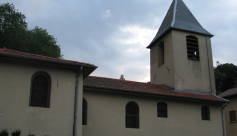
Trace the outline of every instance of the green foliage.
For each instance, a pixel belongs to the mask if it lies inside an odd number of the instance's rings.
[[[5,3],[7,4],[1,4],[0,7],[0,47],[7,46],[9,46],[6,48],[12,49],[16,49],[19,45],[21,42],[24,36],[24,31],[25,33],[27,28],[27,24],[25,21],[25,15],[22,14],[16,10],[13,4]]]
[[[9,134],[8,129],[2,129],[0,133],[0,136],[8,136]]]
[[[27,136],[35,136],[35,134],[31,133],[31,130]]]
[[[21,130],[19,129],[14,129],[12,133],[11,132],[11,136],[20,136],[21,134]]]
[[[62,57],[60,46],[58,45],[56,40],[53,36],[48,34],[47,30],[37,27],[33,29],[29,30],[27,28],[27,24],[25,21],[25,15],[20,12],[18,12],[13,4],[6,3],[0,5],[0,48],[6,47],[6,48],[20,51],[30,53],[42,55],[51,57],[60,58]]]
[[[219,94],[227,90],[228,89],[232,88],[237,87],[237,66],[233,65],[235,64],[225,63],[227,64],[221,64],[219,65],[215,68],[214,69],[215,76],[216,88],[217,94]]]
[[[36,54],[53,57],[57,58],[61,58],[62,57],[61,53],[61,49],[60,48],[57,44],[57,42],[55,38],[51,35],[49,35],[46,29],[42,29],[42,28],[35,27],[34,29],[28,31],[27,35],[28,39],[27,42],[29,46],[28,45],[27,51],[31,53]]]

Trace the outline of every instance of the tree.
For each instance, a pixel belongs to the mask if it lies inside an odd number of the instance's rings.
[[[61,49],[60,48],[57,44],[57,42],[55,38],[51,35],[49,35],[46,29],[38,28],[37,26],[33,29],[28,31],[27,38],[28,39],[27,42],[28,47],[27,50],[32,53],[41,55],[53,57],[57,58],[62,57],[61,53]]]
[[[20,12],[18,12],[13,4],[6,3],[0,5],[0,48],[6,47],[6,48],[20,51],[30,53],[48,56],[58,58],[62,57],[60,46],[58,45],[56,40],[53,36],[48,34],[47,30],[37,27],[33,29],[29,30],[27,28],[27,24],[25,21],[25,15]]]
[[[229,63],[225,63],[227,64],[222,64],[218,65],[215,69],[214,67],[215,78],[216,88],[217,94],[219,94],[227,90],[228,89],[232,88],[237,87],[237,66],[233,64]]]

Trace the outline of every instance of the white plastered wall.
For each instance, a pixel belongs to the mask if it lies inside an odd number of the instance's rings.
[[[30,131],[37,136],[49,135],[54,136],[72,136],[73,128],[74,105],[75,91],[76,75],[75,71],[71,70],[57,68],[59,67],[55,65],[51,65],[43,63],[39,63],[2,59],[1,57],[0,62],[0,110],[3,115],[0,119],[0,129],[19,129],[23,130],[21,135],[27,135]],[[50,104],[50,108],[46,108],[36,107],[29,106],[30,93],[31,79],[32,75],[38,71],[42,71],[46,72],[50,75],[51,79],[51,89]],[[78,115],[77,136],[81,136],[82,131],[81,120],[82,94],[83,78],[83,74],[81,74],[80,79],[79,94]]]
[[[222,106],[219,104],[213,104],[207,103],[200,101],[193,101],[177,100],[169,98],[155,97],[148,96],[144,95],[140,95],[123,93],[111,93],[109,92],[89,89],[84,89],[83,97],[86,99],[88,107],[87,125],[83,125],[83,136],[222,136],[222,129],[221,110]],[[125,108],[126,104],[131,101],[133,101],[137,103],[139,107],[139,115],[140,125],[139,129],[127,128],[125,126]],[[157,117],[157,102],[166,102],[168,105],[168,118],[163,118]],[[211,121],[205,121],[201,119],[201,108],[204,104],[210,107]]]

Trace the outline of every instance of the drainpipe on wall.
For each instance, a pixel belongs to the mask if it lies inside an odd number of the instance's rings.
[[[208,67],[209,73],[209,77],[210,81],[209,79],[210,83],[211,91],[211,95],[213,95],[213,90],[212,86],[211,75],[210,70],[211,72],[210,67],[210,65],[209,54],[207,40],[207,36],[205,36],[206,42],[207,53],[208,61]]]
[[[0,110],[0,117],[3,117],[3,114]]]
[[[225,127],[225,122],[224,113],[224,109],[227,105],[227,101],[225,105],[221,110],[222,114],[222,122],[223,132],[223,136],[226,136]]]
[[[77,129],[77,113],[78,101],[78,97],[79,83],[79,77],[81,72],[83,68],[82,65],[80,69],[78,73],[78,71],[76,71],[76,81],[75,94],[74,109],[74,116],[73,131],[73,136],[76,136],[77,131],[76,127]]]

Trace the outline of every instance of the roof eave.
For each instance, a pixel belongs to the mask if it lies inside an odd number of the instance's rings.
[[[156,40],[151,42],[146,48],[151,49],[152,45],[153,47],[156,42],[157,42],[169,32],[172,30],[178,30],[186,32],[198,34],[210,37],[211,37],[215,36],[211,34],[207,34],[193,31],[183,29],[171,27],[168,29],[162,34],[157,38],[156,39]]]
[[[17,55],[4,53],[0,53],[0,57],[3,57],[12,58],[26,60],[30,61],[43,62],[57,64],[65,65],[75,67],[80,67],[82,66],[85,70],[85,67],[88,71],[89,69],[89,74],[85,75],[85,77],[83,78],[85,78],[94,71],[97,67],[97,66],[88,65],[84,64],[77,64],[68,62],[64,62],[56,60],[44,59],[32,57]],[[79,68],[78,69],[79,71]]]
[[[148,92],[142,92],[129,90],[119,89],[109,88],[96,86],[84,85],[82,86],[85,87],[98,89],[111,90],[119,92],[132,93],[146,94],[148,95],[163,96],[168,97],[183,98],[187,99],[202,100],[209,101],[219,103],[225,103],[230,101],[222,100],[217,100],[205,99],[192,97],[182,96],[173,95],[165,94],[152,93]]]
[[[233,94],[232,94],[224,96],[219,96],[219,97],[223,98],[227,98],[226,99],[230,97],[237,96],[237,93]]]

